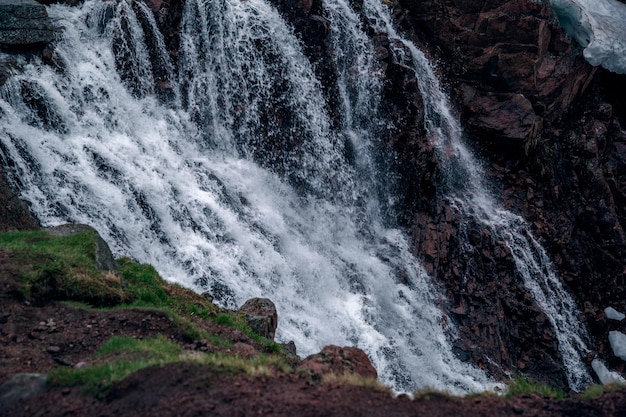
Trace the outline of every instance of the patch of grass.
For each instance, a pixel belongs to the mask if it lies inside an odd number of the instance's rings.
[[[620,384],[606,384],[608,385],[593,384],[586,388],[586,390],[580,393],[580,397],[587,400],[594,399],[599,397],[607,393],[622,391],[626,390],[626,385]]]
[[[458,398],[447,392],[439,390],[429,387],[425,387],[413,393],[413,400],[430,400],[437,399],[449,401],[456,401]]]
[[[179,359],[181,347],[163,337],[141,340],[125,337],[114,337],[104,344],[96,354],[100,359],[108,358],[108,361],[79,369],[65,368],[56,368],[51,371],[49,376],[52,383],[61,386],[68,386],[83,385],[85,392],[101,397],[105,394],[111,385],[140,370],[153,365],[170,363]]]
[[[115,383],[140,370],[151,366],[168,364],[178,362],[191,362],[209,366],[213,369],[224,372],[243,373],[253,376],[264,375],[270,375],[276,371],[287,372],[292,370],[282,357],[271,355],[259,355],[253,358],[245,358],[237,356],[216,353],[212,354],[206,354],[198,352],[183,352],[179,345],[163,337],[159,337],[141,340],[125,337],[114,337],[108,341],[98,350],[96,357],[106,362],[96,364],[79,369],[65,368],[56,368],[51,371],[49,376],[52,383],[58,386],[70,386],[83,385],[85,391],[102,399],[110,387]]]
[[[561,399],[565,398],[565,394],[560,390],[549,385],[534,381],[531,381],[524,377],[520,377],[507,384],[508,386],[505,396],[507,397],[511,397],[528,394],[534,394],[555,399]]]
[[[36,304],[42,304],[51,299],[76,301],[98,306],[115,305],[124,301],[126,295],[122,288],[120,278],[112,274],[99,272],[95,266],[96,235],[89,231],[76,233],[69,236],[54,236],[45,231],[0,232],[0,246],[13,253],[22,266],[21,283],[24,297]]]
[[[129,258],[122,258],[117,261],[125,286],[125,290],[131,295],[133,302],[129,304],[135,307],[168,308],[178,312],[203,318],[209,318],[216,315],[218,310],[216,306],[200,295],[179,285],[169,283],[163,280],[151,265],[137,263]]]
[[[326,374],[322,377],[322,383],[335,383],[343,385],[348,385],[352,386],[363,387],[392,395],[394,391],[389,387],[379,382],[376,378],[363,376],[354,374],[342,374],[340,375],[332,373]]]
[[[247,324],[243,315],[235,312],[222,312],[211,318],[215,323],[231,327],[239,330],[246,334],[251,339],[264,345],[267,351],[271,353],[284,354],[284,350],[281,345],[271,340],[269,340],[255,333]]]

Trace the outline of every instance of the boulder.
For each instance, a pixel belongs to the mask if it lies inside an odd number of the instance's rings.
[[[54,26],[48,16],[45,6],[33,0],[6,0],[0,3],[0,47],[9,48],[31,47],[40,45],[44,45],[54,40],[55,34]]]
[[[328,374],[343,375],[350,374],[359,375],[364,377],[377,378],[377,373],[366,353],[361,349],[354,347],[341,347],[334,345],[330,345],[323,348],[321,352],[310,356],[305,359],[298,369],[305,371],[318,378]]]
[[[69,236],[78,233],[87,231],[95,233],[96,245],[94,256],[96,268],[101,271],[105,272],[107,271],[117,273],[118,269],[111,251],[108,245],[96,230],[90,226],[82,224],[67,224],[59,226],[51,227],[46,229],[49,233],[55,236]]]
[[[266,298],[253,298],[246,301],[243,306],[238,311],[243,314],[247,323],[253,331],[261,336],[271,340],[273,340],[276,332],[278,321],[276,308],[273,302]]]
[[[47,387],[47,379],[46,375],[33,373],[23,373],[13,375],[9,380],[0,387],[0,414],[9,409],[19,401],[28,399],[45,391]]]

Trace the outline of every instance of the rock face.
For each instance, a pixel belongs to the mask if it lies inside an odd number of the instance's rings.
[[[377,373],[366,354],[360,349],[352,347],[342,347],[331,345],[323,348],[321,352],[310,356],[306,358],[298,369],[306,371],[320,379],[323,375],[332,374],[340,375],[351,374],[372,378],[377,378]]]
[[[620,310],[624,309],[626,273],[625,217],[626,161],[622,92],[624,77],[593,68],[584,61],[578,45],[553,23],[549,3],[526,0],[495,0],[484,2],[436,0],[419,2],[401,0],[394,6],[396,20],[416,41],[428,46],[429,53],[441,63],[441,73],[456,102],[467,137],[476,151],[486,160],[485,168],[505,206],[524,217],[549,253],[558,273],[576,298],[587,319],[594,340],[592,348],[609,360],[610,367],[622,371],[623,365],[611,361],[607,338],[609,329],[600,306],[613,305]],[[550,327],[526,290],[520,285],[505,246],[478,225],[460,225],[455,210],[436,198],[443,186],[434,179],[431,200],[407,197],[407,224],[426,267],[447,290],[447,309],[461,330],[460,353],[497,374],[501,371],[481,362],[486,358],[494,358],[515,372],[522,372],[559,384],[559,358]],[[398,152],[428,155],[428,146],[418,139]],[[471,254],[459,249],[459,236],[470,238]],[[461,275],[470,279],[461,285]]]
[[[47,12],[44,6],[32,0],[7,0],[0,3],[0,47],[21,48],[47,44],[51,42],[54,38],[54,28],[48,17]]]

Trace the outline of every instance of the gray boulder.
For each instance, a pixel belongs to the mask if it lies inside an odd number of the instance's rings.
[[[58,226],[47,228],[46,231],[55,236],[69,236],[81,232],[89,231],[95,234],[96,245],[94,257],[95,257],[95,264],[97,269],[104,272],[107,271],[117,273],[118,269],[112,253],[108,245],[94,228],[90,226],[82,224],[66,224]]]
[[[277,311],[273,302],[266,298],[253,298],[246,301],[238,312],[243,313],[247,323],[254,332],[273,341],[277,327]]]
[[[43,392],[47,389],[47,375],[30,373],[24,373],[22,374],[15,374],[5,383],[0,388],[0,414],[9,409],[19,401],[28,399]]]
[[[46,8],[42,5],[33,0],[3,0],[0,4],[0,47],[30,47],[47,44],[54,40],[55,34],[54,26],[48,16]]]

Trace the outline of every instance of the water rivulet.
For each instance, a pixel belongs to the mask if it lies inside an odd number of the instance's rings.
[[[402,391],[428,386],[458,392],[484,390],[493,382],[480,370],[457,359],[450,344],[456,329],[436,305],[438,295],[430,279],[409,249],[405,235],[387,222],[394,197],[385,191],[386,175],[374,143],[393,122],[380,108],[382,83],[364,21],[405,46],[394,51],[416,71],[425,98],[427,131],[457,156],[448,170],[465,170],[472,179],[470,189],[450,196],[467,216],[474,216],[499,232],[510,246],[523,279],[555,325],[573,388],[587,380],[578,353],[584,349],[571,300],[560,286],[541,247],[529,236],[521,219],[498,208],[480,187],[480,172],[461,142],[457,124],[431,124],[432,112],[444,113],[438,120],[452,120],[445,98],[419,50],[395,34],[386,9],[376,0],[367,0],[360,15],[344,1],[326,2],[323,13],[329,22],[339,98],[338,121],[328,112],[322,87],[292,30],[266,0],[187,0],[183,12],[176,66],[170,60],[151,11],[143,3],[87,1],[80,9],[52,6],[48,12],[62,31],[56,44],[53,63],[21,62],[18,70],[0,92],[0,141],[3,160],[11,167],[11,179],[44,225],[73,221],[95,226],[117,252],[154,265],[166,279],[211,292],[219,304],[234,308],[251,296],[266,296],[276,302],[279,312],[278,340],[294,340],[301,355],[311,354],[327,344],[357,345],[370,355],[382,379]]]

